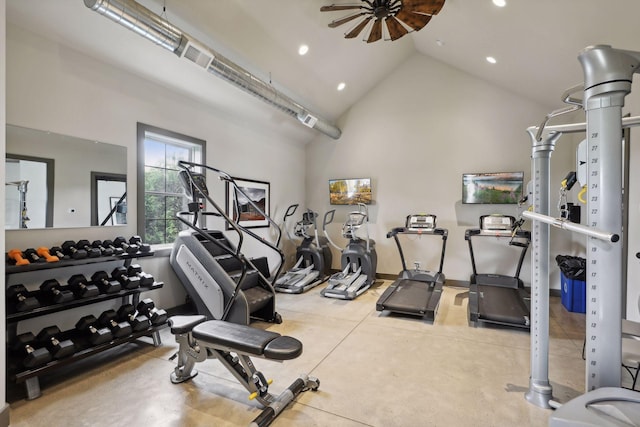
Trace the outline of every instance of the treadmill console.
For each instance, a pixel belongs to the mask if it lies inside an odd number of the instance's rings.
[[[422,231],[431,230],[435,229],[436,225],[436,216],[431,214],[414,214],[412,215],[408,215],[406,221],[406,229],[414,231]]]
[[[501,234],[511,233],[515,223],[515,217],[506,215],[495,214],[491,215],[484,215],[480,217],[480,228],[482,232]]]

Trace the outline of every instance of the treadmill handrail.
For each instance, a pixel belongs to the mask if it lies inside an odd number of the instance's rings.
[[[531,232],[527,230],[519,230],[514,233],[509,230],[504,230],[504,232],[492,231],[486,231],[479,229],[466,229],[465,232],[465,240],[470,240],[471,237],[476,236],[488,237],[505,238],[520,238],[530,240],[531,238]]]
[[[387,238],[393,237],[397,246],[401,260],[403,271],[407,270],[406,262],[399,238],[398,237],[399,234],[428,235],[438,235],[442,237],[442,248],[439,268],[438,273],[442,273],[445,255],[446,245],[448,234],[448,229],[438,228],[423,230],[417,230],[409,229],[406,227],[396,227],[387,233]]]
[[[410,229],[406,227],[396,227],[387,233],[387,238],[390,238],[397,234],[404,234],[427,235],[441,235],[443,239],[446,239],[448,235],[448,230],[440,228],[428,229]]]
[[[514,238],[525,239],[527,243],[519,244],[514,244],[510,241],[509,245],[515,246],[521,248],[521,254],[516,269],[515,275],[511,277],[519,278],[521,270],[531,239],[531,232],[527,230],[522,230],[520,229],[514,232],[489,234],[491,232],[484,232],[480,229],[467,229],[465,232],[465,239],[468,243],[469,248],[473,274],[474,276],[478,274],[477,272],[472,243],[472,237],[477,236],[483,237],[506,238],[513,240]]]

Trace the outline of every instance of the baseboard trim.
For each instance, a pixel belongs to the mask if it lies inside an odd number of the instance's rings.
[[[10,405],[5,402],[3,407],[1,411],[0,412],[0,427],[8,427],[10,424]]]

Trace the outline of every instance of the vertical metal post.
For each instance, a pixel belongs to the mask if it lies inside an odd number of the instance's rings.
[[[583,68],[585,80],[584,106],[587,120],[588,160],[587,225],[619,234],[623,239],[622,228],[622,109],[625,97],[631,90],[632,76],[640,65],[640,53],[617,50],[608,46],[600,45],[587,48],[581,52],[578,58]],[[588,237],[587,254],[586,357],[586,373],[585,384],[587,392],[602,387],[619,387],[621,382],[621,330],[622,308],[622,245]]]
[[[550,408],[549,402],[552,398],[552,388],[549,381],[548,366],[549,340],[549,225],[538,221],[533,221],[531,245],[532,249],[531,290],[531,359],[529,391],[524,394],[527,401],[539,407]],[[532,156],[533,208],[534,212],[546,215],[550,215],[550,168],[551,154],[555,148],[555,144],[562,134],[557,132],[552,132],[543,140],[538,141],[536,135],[535,128],[528,128],[528,132],[532,141]]]

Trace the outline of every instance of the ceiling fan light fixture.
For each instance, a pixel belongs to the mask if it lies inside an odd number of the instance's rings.
[[[418,31],[424,27],[434,15],[438,14],[444,5],[445,0],[360,0],[361,4],[343,4],[339,5],[333,4],[321,7],[320,12],[349,11],[349,15],[332,21],[328,26],[331,28],[335,28],[348,22],[360,19],[352,28],[345,33],[345,38],[356,38],[364,31],[363,41],[370,43],[383,39],[394,41],[411,32]]]

